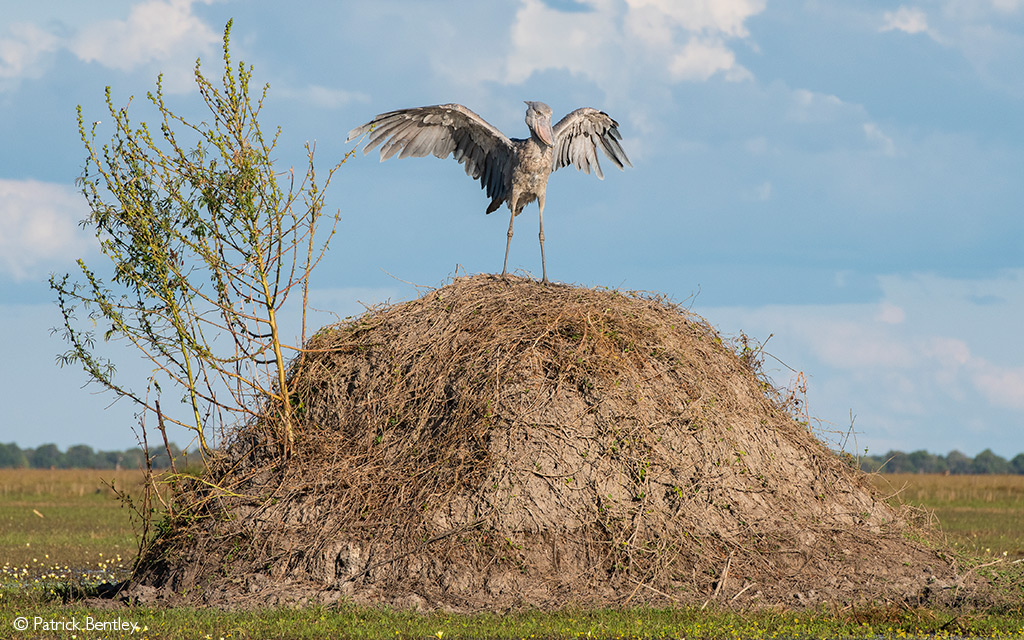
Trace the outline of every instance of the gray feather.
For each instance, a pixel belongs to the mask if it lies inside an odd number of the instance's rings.
[[[367,123],[350,130],[347,141],[366,136],[365,154],[380,146],[380,159],[433,156],[440,158],[451,156],[464,167],[466,174],[479,182],[490,201],[486,212],[491,213],[504,203],[511,210],[513,219],[530,202],[539,201],[542,216],[547,181],[550,174],[559,168],[571,165],[588,174],[593,170],[599,179],[604,177],[598,158],[597,147],[620,169],[632,166],[621,145],[617,122],[605,113],[588,107],[577,109],[551,127],[551,108],[541,102],[527,102],[526,122],[532,135],[525,139],[510,139],[471,110],[457,103],[398,110],[380,114]],[[541,226],[541,249],[543,258],[543,230]],[[505,251],[507,268],[508,244]],[[510,221],[509,242],[512,228]]]

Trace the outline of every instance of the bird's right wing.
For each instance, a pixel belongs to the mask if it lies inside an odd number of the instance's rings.
[[[592,166],[598,177],[603,179],[603,175],[596,152],[598,145],[613,163],[623,170],[625,165],[632,166],[620,144],[621,136],[618,130],[618,123],[604,112],[585,106],[570,113],[553,126],[554,140],[554,170],[570,165],[589,174]]]
[[[471,110],[459,104],[440,105],[398,110],[378,115],[371,121],[350,131],[346,142],[368,133],[364,154],[381,144],[380,157],[382,162],[398,154],[398,158],[421,157],[431,154],[444,159],[450,154],[465,167],[466,174],[479,181],[491,200],[503,201],[507,194],[507,176],[514,158],[513,145],[507,137]]]

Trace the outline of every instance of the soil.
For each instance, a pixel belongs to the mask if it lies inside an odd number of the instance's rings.
[[[348,601],[465,611],[534,607],[631,605],[810,606],[819,603],[955,603],[974,597],[976,587],[910,511],[893,509],[874,491],[849,456],[832,453],[760,372],[757,348],[725,341],[705,320],[654,295],[539,283],[525,278],[477,276],[458,279],[411,302],[371,310],[355,320],[320,330],[291,368],[298,424],[294,453],[287,459],[279,455],[270,418],[241,427],[202,482],[195,482],[182,493],[179,512],[143,556],[128,595],[132,600],[237,607]]]

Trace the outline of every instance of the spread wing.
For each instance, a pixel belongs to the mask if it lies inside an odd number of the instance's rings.
[[[364,134],[368,134],[364,154],[381,144],[380,157],[382,162],[398,154],[398,158],[423,157],[432,154],[441,159],[452,153],[455,160],[464,165],[467,175],[479,179],[489,198],[501,203],[506,198],[514,151],[511,141],[497,129],[471,110],[459,104],[440,105],[398,110],[378,115],[371,121],[350,131],[346,141],[350,141]]]
[[[612,162],[622,170],[626,165],[633,167],[620,144],[621,136],[618,130],[618,123],[604,112],[586,106],[569,113],[554,126],[553,131],[555,139],[554,150],[554,171],[571,164],[588,174],[592,165],[597,176],[603,180],[603,173],[598,160],[596,149],[600,147]]]

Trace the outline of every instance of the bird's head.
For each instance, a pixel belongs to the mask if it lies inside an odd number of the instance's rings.
[[[527,106],[525,121],[531,132],[536,138],[548,146],[553,146],[553,135],[551,124],[552,109],[544,103],[535,101],[524,101]]]

